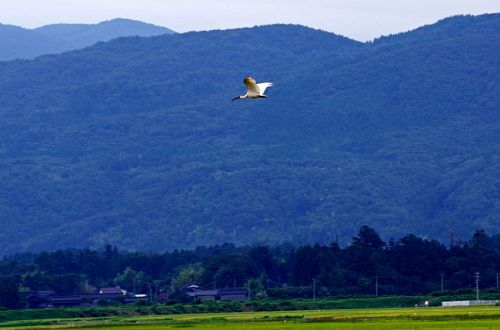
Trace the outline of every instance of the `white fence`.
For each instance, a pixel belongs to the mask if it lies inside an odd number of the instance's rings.
[[[463,301],[443,301],[442,304],[443,307],[466,306],[481,305],[494,305],[500,302],[499,300],[465,300]]]

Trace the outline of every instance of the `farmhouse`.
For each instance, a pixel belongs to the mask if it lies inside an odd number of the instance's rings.
[[[146,295],[133,295],[127,294],[127,291],[122,289],[119,287],[105,287],[94,293],[83,293],[71,295],[58,295],[53,291],[32,291],[21,293],[21,299],[25,301],[27,306],[31,308],[63,307],[80,306],[91,306],[99,304],[100,302],[126,304],[133,304],[139,301],[148,301],[149,297]]]
[[[219,289],[218,291],[218,295],[220,300],[229,300],[236,301],[248,299],[248,290],[244,288],[229,288],[225,289]]]
[[[228,288],[208,290],[203,289],[195,285],[187,287],[187,295],[191,297],[195,300],[204,301],[226,300],[234,301],[238,301],[248,299],[248,290],[244,288]]]
[[[122,289],[118,286],[116,287],[108,287],[102,288],[99,290],[99,294],[102,294],[110,296],[113,295],[119,296],[123,296],[127,295],[127,291]]]

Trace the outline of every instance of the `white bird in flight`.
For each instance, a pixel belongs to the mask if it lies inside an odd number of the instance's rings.
[[[250,78],[249,76],[244,78],[243,82],[247,88],[247,93],[244,95],[233,98],[232,101],[240,99],[251,98],[267,98],[267,96],[263,94],[267,88],[272,86],[273,84],[269,82],[259,83],[257,84],[255,80],[251,77]]]

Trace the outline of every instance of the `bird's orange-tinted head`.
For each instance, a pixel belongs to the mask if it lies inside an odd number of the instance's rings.
[[[250,76],[248,76],[244,78],[243,82],[245,85],[255,83],[257,82]]]

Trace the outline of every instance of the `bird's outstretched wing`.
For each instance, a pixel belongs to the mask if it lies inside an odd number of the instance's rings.
[[[259,86],[257,85],[255,80],[251,77],[249,76],[244,78],[243,82],[247,88],[249,94],[252,93],[260,94]]]
[[[258,89],[262,95],[266,92],[265,91],[268,87],[272,87],[273,85],[272,83],[268,82],[263,82],[265,83],[261,83],[257,84]]]

